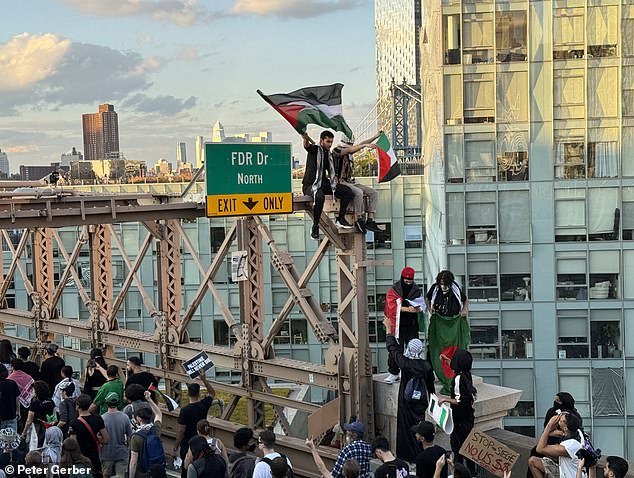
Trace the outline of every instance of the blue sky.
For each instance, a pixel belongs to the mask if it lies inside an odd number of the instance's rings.
[[[243,132],[273,131],[274,141],[298,143],[299,138],[292,128],[254,93],[259,88],[265,93],[287,92],[307,86],[343,82],[344,115],[353,128],[375,103],[375,62],[373,1],[369,0],[26,0],[19,2],[1,2],[0,10],[3,26],[0,37],[0,149],[8,153],[12,172],[18,170],[20,164],[48,164],[74,146],[83,151],[81,114],[97,111],[98,103],[113,102],[119,115],[120,147],[127,158],[145,160],[152,165],[160,156],[174,162],[177,141],[186,141],[190,160],[194,155],[194,137],[199,134],[209,139],[213,122],[221,120],[228,135]],[[297,156],[304,155],[295,147]]]

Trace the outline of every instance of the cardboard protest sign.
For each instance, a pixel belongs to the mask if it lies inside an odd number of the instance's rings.
[[[460,454],[465,457],[471,460],[483,468],[501,478],[503,478],[505,472],[510,471],[521,454],[514,451],[485,433],[481,431],[472,430],[460,449]]]
[[[191,379],[195,379],[202,373],[208,370],[214,366],[214,364],[208,356],[206,352],[202,351],[189,360],[185,361],[182,365],[185,371]]]

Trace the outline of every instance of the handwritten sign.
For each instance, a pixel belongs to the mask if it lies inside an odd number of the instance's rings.
[[[503,478],[505,472],[510,471],[520,456],[520,454],[514,451],[498,441],[481,431],[472,430],[460,449],[460,454],[499,477]]]
[[[195,379],[202,373],[208,370],[214,366],[214,364],[208,356],[206,352],[202,351],[189,360],[185,361],[182,365],[185,371],[191,379]]]

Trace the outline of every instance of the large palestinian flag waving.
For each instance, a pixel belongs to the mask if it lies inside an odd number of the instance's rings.
[[[400,167],[395,154],[385,133],[381,133],[379,137],[375,142],[377,149],[378,175],[378,182],[388,182],[401,174]]]
[[[353,135],[351,129],[342,116],[342,106],[341,91],[344,85],[340,83],[331,85],[307,87],[288,93],[265,95],[258,89],[257,93],[289,122],[297,132],[301,134],[305,133],[308,124],[314,124],[342,132],[351,139]]]

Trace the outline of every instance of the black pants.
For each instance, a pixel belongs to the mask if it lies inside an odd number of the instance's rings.
[[[462,456],[459,452],[464,442],[473,428],[474,424],[472,420],[462,420],[454,418],[454,429],[450,437],[451,448],[454,454],[454,462],[466,465],[470,471],[472,476],[475,476],[476,471],[474,462]]]
[[[326,195],[332,195],[332,189],[330,183],[326,181],[322,181],[322,187],[316,191],[314,198],[314,213],[313,224],[318,225],[324,206]],[[340,208],[338,217],[343,218],[344,217],[349,204],[353,199],[354,195],[349,187],[337,183],[334,193],[335,197],[340,200]],[[310,189],[302,191],[308,195],[312,195],[312,191]]]

